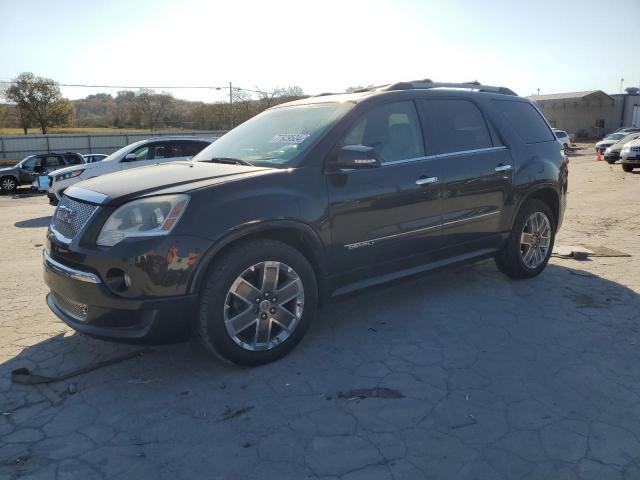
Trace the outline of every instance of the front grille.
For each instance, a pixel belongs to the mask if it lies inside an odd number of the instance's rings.
[[[65,196],[64,195],[54,213],[51,224],[52,229],[67,239],[72,240],[81,231],[98,207],[97,206],[77,201]]]
[[[639,152],[640,154],[640,146],[634,146],[633,148],[632,146],[630,150],[633,152]]]
[[[88,305],[76,302],[58,294],[52,294],[55,305],[66,314],[76,320],[82,322],[86,322],[87,318],[88,310]]]

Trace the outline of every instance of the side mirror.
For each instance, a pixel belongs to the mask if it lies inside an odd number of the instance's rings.
[[[137,159],[137,155],[136,155],[133,153],[129,153],[124,157],[122,161],[125,162],[129,162],[134,161]]]
[[[363,169],[376,168],[381,166],[380,158],[374,148],[362,145],[347,145],[338,150],[335,163],[334,162],[335,169],[341,170],[350,169]]]

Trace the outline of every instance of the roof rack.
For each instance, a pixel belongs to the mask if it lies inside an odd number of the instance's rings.
[[[417,80],[406,82],[398,82],[393,84],[367,88],[358,91],[390,91],[399,90],[422,89],[447,88],[475,90],[474,91],[497,93],[500,94],[518,96],[512,89],[504,87],[484,85],[477,81],[460,83],[438,82],[434,82],[430,79],[423,80]]]

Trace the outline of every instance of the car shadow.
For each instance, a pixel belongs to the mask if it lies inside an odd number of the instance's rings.
[[[522,312],[515,315],[514,322],[533,318],[526,308],[532,295],[537,297],[537,312],[574,312],[577,316],[572,322],[579,321],[583,309],[608,310],[617,307],[640,307],[640,295],[623,285],[579,269],[580,261],[568,259],[562,261],[562,265],[550,264],[542,274],[534,279],[513,281],[497,272],[491,260],[437,272],[420,274],[361,290],[326,301],[302,343],[296,350],[283,360],[261,368],[270,368],[290,362],[300,362],[310,369],[322,367],[322,363],[307,364],[302,358],[310,352],[326,361],[331,359],[319,350],[319,339],[323,347],[327,336],[340,339],[340,343],[346,346],[362,343],[364,337],[373,333],[395,329],[403,330],[416,324],[429,325],[431,312],[436,317],[444,316],[463,330],[470,317],[500,316],[506,312]],[[79,366],[84,366],[147,347],[121,344],[94,339],[71,331],[26,347],[14,357],[0,365],[0,378],[6,378],[14,368],[26,367],[45,375],[56,375]],[[104,369],[119,372],[125,377],[139,376],[146,370],[171,362],[177,364],[187,363],[207,371],[232,372],[244,370],[211,358],[197,340],[184,343],[152,347],[154,354],[123,362],[135,364],[125,367],[109,366]],[[157,371],[166,383],[176,381],[189,375],[190,369],[182,369],[173,373]],[[96,371],[80,376],[72,381],[81,383],[103,373]],[[34,222],[24,228],[44,225],[49,216],[21,223]],[[540,292],[547,292],[552,294],[541,297]],[[53,358],[45,352],[57,352]],[[475,322],[471,322],[468,327],[476,328]]]
[[[16,222],[13,226],[20,228],[39,228],[46,227],[50,224],[51,220],[51,216],[45,216],[32,219]]]

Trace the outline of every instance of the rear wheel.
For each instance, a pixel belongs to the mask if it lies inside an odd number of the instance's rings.
[[[317,307],[317,285],[314,271],[304,256],[293,248],[279,241],[263,239],[243,243],[231,248],[214,266],[204,283],[199,314],[198,328],[200,335],[209,351],[222,359],[241,365],[250,366],[268,363],[284,356],[300,342],[315,315]]]
[[[622,164],[622,167],[623,171],[628,172],[632,172],[634,168],[632,165],[624,164]]]
[[[0,181],[0,186],[2,190],[10,192],[15,190],[17,187],[17,182],[14,177],[3,177]]]
[[[555,236],[555,219],[548,205],[538,199],[530,199],[524,203],[517,215],[505,249],[495,257],[496,264],[501,271],[512,278],[529,278],[538,275],[547,265],[553,248]]]

